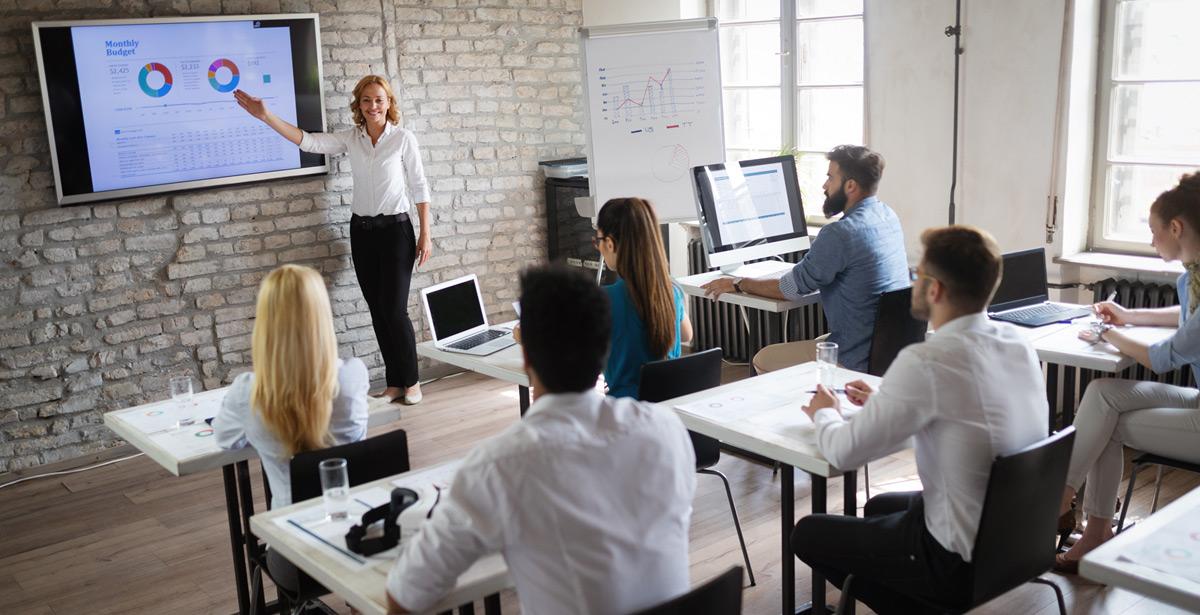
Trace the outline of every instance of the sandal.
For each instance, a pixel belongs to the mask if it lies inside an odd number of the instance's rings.
[[[1053,567],[1054,571],[1062,574],[1075,575],[1079,575],[1079,560],[1067,558],[1065,553],[1060,553],[1055,555],[1055,559]]]
[[[1072,503],[1071,508],[1059,517],[1057,523],[1058,549],[1062,549],[1070,535],[1076,531],[1077,523],[1075,513],[1075,504]]]

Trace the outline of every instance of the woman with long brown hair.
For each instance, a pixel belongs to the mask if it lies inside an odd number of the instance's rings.
[[[597,232],[594,242],[608,267],[617,273],[620,280],[604,288],[610,300],[613,325],[611,350],[604,373],[611,397],[635,397],[639,391],[641,366],[648,362],[681,356],[681,344],[692,341],[692,327],[685,311],[682,291],[671,280],[658,220],[651,205],[642,198],[620,198],[607,201],[597,216]]]
[[[219,447],[231,449],[253,446],[262,460],[272,494],[272,508],[291,504],[290,459],[297,453],[360,440],[366,435],[368,374],[364,363],[357,358],[339,359],[329,298],[321,275],[312,268],[286,264],[270,272],[260,285],[252,341],[252,371],[235,377],[212,424]]]
[[[415,135],[402,127],[396,99],[385,78],[369,74],[356,84],[350,105],[355,127],[331,133],[308,133],[274,115],[262,100],[238,89],[234,98],[242,108],[306,152],[331,155],[346,153],[351,163],[353,183],[350,228],[351,253],[359,285],[370,312],[375,335],[385,365],[386,389],[378,396],[412,405],[421,401],[414,330],[407,310],[412,271],[427,261],[432,249],[429,208],[430,194]],[[419,216],[419,234],[415,233],[410,214],[414,208]]]

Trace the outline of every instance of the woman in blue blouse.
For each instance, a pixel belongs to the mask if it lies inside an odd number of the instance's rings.
[[[1075,526],[1071,502],[1086,479],[1087,487],[1082,503],[1088,522],[1082,537],[1068,552],[1057,556],[1055,567],[1058,571],[1074,573],[1082,556],[1113,536],[1111,522],[1116,511],[1116,500],[1124,466],[1123,446],[1180,460],[1200,464],[1200,390],[1147,381],[1105,379],[1092,382],[1087,388],[1074,424],[1077,431],[1061,507],[1060,529]],[[1109,301],[1095,306],[1096,311],[1110,327],[1097,335],[1087,330],[1079,336],[1093,342],[1098,337],[1159,374],[1187,366],[1200,381],[1200,319],[1194,312],[1200,301],[1200,172],[1182,176],[1179,185],[1159,195],[1150,208],[1149,222],[1153,246],[1164,261],[1182,261],[1186,269],[1177,282],[1180,305],[1165,308],[1129,310]],[[1125,324],[1179,327],[1174,336],[1148,346],[1114,328]]]
[[[610,300],[612,317],[612,345],[604,373],[611,397],[637,397],[641,368],[645,363],[680,356],[681,344],[692,341],[692,327],[685,311],[682,291],[672,283],[657,217],[649,203],[641,198],[619,198],[610,200],[600,210],[597,220],[597,232],[594,242],[604,259],[606,266],[616,272],[621,279],[604,288]]]

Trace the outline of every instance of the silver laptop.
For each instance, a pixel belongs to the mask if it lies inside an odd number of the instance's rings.
[[[442,350],[482,356],[491,354],[515,344],[510,330],[497,327],[489,327],[476,275],[472,274],[426,288],[421,291],[421,300],[432,335],[435,347]]]

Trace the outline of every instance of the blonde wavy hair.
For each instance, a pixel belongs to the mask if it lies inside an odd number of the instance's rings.
[[[353,90],[353,97],[350,107],[355,125],[361,128],[365,126],[365,118],[360,108],[360,100],[366,87],[375,84],[381,86],[387,95],[389,102],[389,106],[386,117],[389,123],[397,126],[400,122],[400,113],[397,101],[392,89],[384,77],[377,75],[367,75],[359,80]]]
[[[271,271],[262,282],[259,291],[252,339],[253,383],[251,394],[251,406],[291,455],[305,451],[325,448],[333,443],[329,431],[333,399],[337,392],[337,347],[329,298],[321,275],[312,268],[288,264]]]

